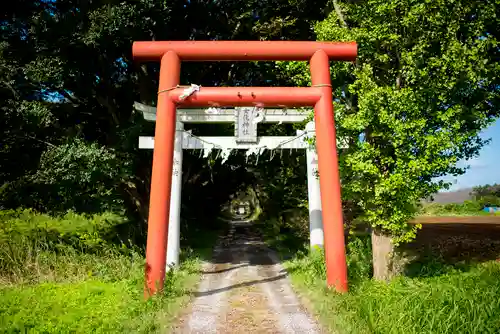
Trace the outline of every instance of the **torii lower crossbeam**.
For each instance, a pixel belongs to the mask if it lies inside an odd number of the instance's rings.
[[[134,42],[133,55],[135,59],[144,61],[157,60],[161,62],[158,94],[157,113],[151,185],[146,260],[146,297],[163,288],[165,273],[165,255],[167,240],[173,161],[173,156],[176,127],[176,107],[215,106],[238,106],[283,107],[314,106],[316,129],[316,139],[324,231],[327,283],[341,293],[347,291],[347,270],[345,254],[343,221],[333,108],[332,93],[329,66],[329,59],[336,60],[354,61],[357,54],[357,47],[355,43],[295,42],[283,41],[249,42],[240,41]],[[250,88],[224,88],[220,87],[204,88],[185,99],[180,98],[184,91],[178,88],[180,77],[180,61],[257,60],[306,60],[310,59],[312,87],[290,88]]]

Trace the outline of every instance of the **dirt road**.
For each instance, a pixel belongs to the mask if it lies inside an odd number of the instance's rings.
[[[201,281],[192,303],[172,330],[172,333],[218,333],[222,334],[237,333],[306,333],[310,334],[321,333],[319,326],[300,304],[299,300],[292,290],[285,272],[274,253],[268,249],[255,232],[251,224],[233,222],[228,234],[221,239],[214,252],[214,260],[210,263],[206,264]]]

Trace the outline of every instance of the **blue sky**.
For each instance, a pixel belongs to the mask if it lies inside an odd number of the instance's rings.
[[[471,187],[479,185],[490,184],[496,183],[500,184],[500,120],[497,121],[481,133],[481,138],[486,139],[491,138],[491,142],[481,150],[479,157],[468,161],[462,161],[458,164],[462,166],[470,165],[470,169],[463,175],[457,177],[451,176],[444,177],[443,179],[454,183],[450,189],[450,191]]]

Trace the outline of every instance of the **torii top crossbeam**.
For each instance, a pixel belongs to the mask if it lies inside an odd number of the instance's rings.
[[[134,42],[132,49],[134,59],[138,61],[160,61],[160,74],[158,92],[157,114],[151,183],[146,259],[146,296],[162,289],[165,275],[165,251],[167,246],[174,145],[176,126],[176,111],[178,107],[210,106],[219,107],[249,106],[266,107],[285,107],[314,106],[316,133],[316,143],[324,230],[327,283],[341,293],[347,291],[347,270],[345,252],[342,209],[331,83],[329,67],[329,60],[346,61],[354,61],[357,55],[357,43],[280,41],[155,41],[153,42]],[[310,60],[312,87],[213,87],[203,88],[186,97],[183,89],[179,88],[181,61],[272,61],[275,60]]]
[[[275,61],[280,60],[295,61],[302,61],[309,60],[317,50],[322,50],[326,53],[330,60],[343,61],[355,61],[357,54],[357,44],[354,42],[346,42],[342,43],[334,42],[290,41],[170,41],[144,42],[134,42],[132,50],[133,56],[135,60],[144,61],[159,61],[166,52],[171,51],[175,52],[182,61]]]

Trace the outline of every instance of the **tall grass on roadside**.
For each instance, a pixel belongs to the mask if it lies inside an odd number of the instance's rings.
[[[473,266],[469,271],[447,269],[439,271],[444,274],[431,277],[399,277],[389,283],[377,282],[371,279],[371,255],[369,238],[351,240],[348,246],[348,262],[350,278],[350,292],[341,296],[326,288],[324,284],[326,277],[324,267],[324,258],[322,252],[314,252],[308,257],[291,261],[285,264],[291,274],[292,280],[297,289],[309,299],[322,320],[332,332],[350,333],[500,333],[500,262],[490,262]],[[420,268],[425,272],[439,270],[434,262],[430,268]]]
[[[144,272],[143,248],[134,244],[133,225],[121,216],[110,213],[89,216],[70,213],[60,217],[53,217],[28,210],[0,211],[0,332],[5,333],[146,333],[167,332],[173,317],[181,305],[189,300],[189,290],[193,288],[198,276],[200,248],[182,253],[183,263],[181,268],[167,272],[163,293],[145,302],[143,296]],[[212,235],[205,233],[200,247],[206,247],[212,242]]]
[[[196,282],[198,263],[196,259],[190,259],[178,270],[169,272],[166,278],[163,293],[145,302],[143,295],[143,265],[133,266],[122,278],[105,281],[98,276],[72,282],[47,282],[36,284],[19,284],[0,287],[0,332],[5,333],[117,333],[161,333],[168,332],[173,318],[182,305],[189,300],[190,292]]]
[[[29,210],[5,211],[0,213],[0,283],[33,283],[47,281],[62,281],[69,280],[73,281],[96,276],[107,281],[123,277],[134,267],[143,263],[140,249],[129,242],[112,242],[116,235],[111,235],[114,229],[125,222],[124,218],[114,214],[108,213],[87,217],[73,213],[69,213],[62,217],[54,217],[35,213]]]

